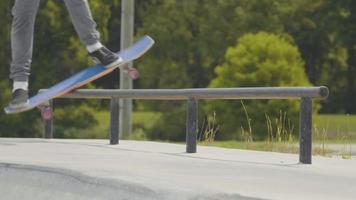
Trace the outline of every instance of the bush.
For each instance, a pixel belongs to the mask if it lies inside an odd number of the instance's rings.
[[[55,137],[58,138],[95,138],[91,130],[95,127],[98,123],[95,117],[96,111],[92,108],[84,104],[74,106],[68,106],[63,108],[55,109],[54,119],[55,129]]]
[[[304,71],[304,63],[296,46],[291,42],[281,36],[263,32],[255,34],[247,34],[239,39],[237,45],[228,49],[225,55],[224,63],[215,69],[217,77],[211,81],[210,87],[258,87],[281,86],[308,86],[310,84]],[[220,132],[216,135],[220,139],[227,139],[238,138],[241,132],[245,132],[249,130],[249,125],[251,123],[253,139],[262,139],[267,137],[266,115],[273,121],[279,118],[281,113],[287,113],[287,117],[295,127],[294,130],[297,130],[297,124],[299,109],[299,105],[298,101],[275,100],[252,100],[243,102],[247,110],[244,110],[241,102],[237,101],[220,101],[208,104],[204,107],[207,113],[216,113],[217,120],[221,127]]]
[[[163,107],[161,108],[166,108],[166,111],[161,113],[161,114],[157,119],[153,119],[153,123],[152,127],[147,129],[147,136],[149,139],[156,140],[182,141],[186,140],[185,139],[185,133],[186,111],[186,106],[184,103],[177,101],[172,101],[168,102],[161,102],[157,105]]]

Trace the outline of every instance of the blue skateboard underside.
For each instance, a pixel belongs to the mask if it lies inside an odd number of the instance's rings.
[[[36,95],[30,98],[28,106],[17,109],[8,106],[8,107],[3,108],[7,114],[16,113],[27,111],[36,107],[40,105],[49,100],[62,95],[82,85],[90,82],[96,79],[101,77],[126,63],[133,61],[141,56],[151,48],[154,43],[154,40],[148,36],[144,36],[138,41],[127,49],[125,49],[117,54],[123,61],[120,65],[111,68],[107,68],[104,66],[98,64],[83,70],[75,74],[69,78],[65,80],[58,83],[47,90]]]

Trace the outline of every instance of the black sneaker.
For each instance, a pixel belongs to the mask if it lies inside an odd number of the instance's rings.
[[[10,107],[15,108],[19,108],[27,106],[29,104],[28,95],[28,91],[26,90],[20,89],[16,89],[12,94],[12,99],[10,103],[9,104]]]
[[[105,65],[103,66],[109,67],[113,66],[121,62],[121,60],[116,54],[112,52],[108,49],[105,47],[101,47],[101,48],[89,54],[94,60],[100,64]]]

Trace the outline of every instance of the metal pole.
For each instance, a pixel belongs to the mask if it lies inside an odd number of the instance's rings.
[[[198,102],[197,100],[193,98],[189,98],[188,102],[187,103],[187,112],[186,131],[186,152],[189,153],[196,153],[197,149],[197,141],[198,121]]]
[[[133,43],[134,27],[134,0],[122,0],[121,27],[121,49],[124,49],[128,47]],[[122,137],[127,138],[132,132],[131,128],[132,108],[132,99],[120,99],[120,111],[119,123],[120,133]],[[120,71],[120,89],[132,89],[132,80],[129,79],[126,74]],[[132,66],[132,63],[127,64]]]
[[[119,142],[119,123],[118,125],[119,117],[119,99],[117,98],[113,98],[111,99],[110,108],[111,112],[110,123],[110,144],[113,145],[118,144]]]
[[[300,162],[304,164],[311,164],[312,162],[312,99],[303,97],[302,99],[301,97],[300,116]]]

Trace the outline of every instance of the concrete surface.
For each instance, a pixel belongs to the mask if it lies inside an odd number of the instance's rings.
[[[59,199],[63,200],[70,199],[120,199],[156,199],[221,200],[290,199],[323,199],[356,199],[356,159],[344,160],[337,158],[313,157],[313,165],[298,164],[298,155],[225,149],[212,147],[198,147],[198,154],[185,154],[185,145],[150,142],[120,141],[120,145],[110,146],[107,140],[68,140],[20,139],[0,138],[0,200],[15,199]]]

